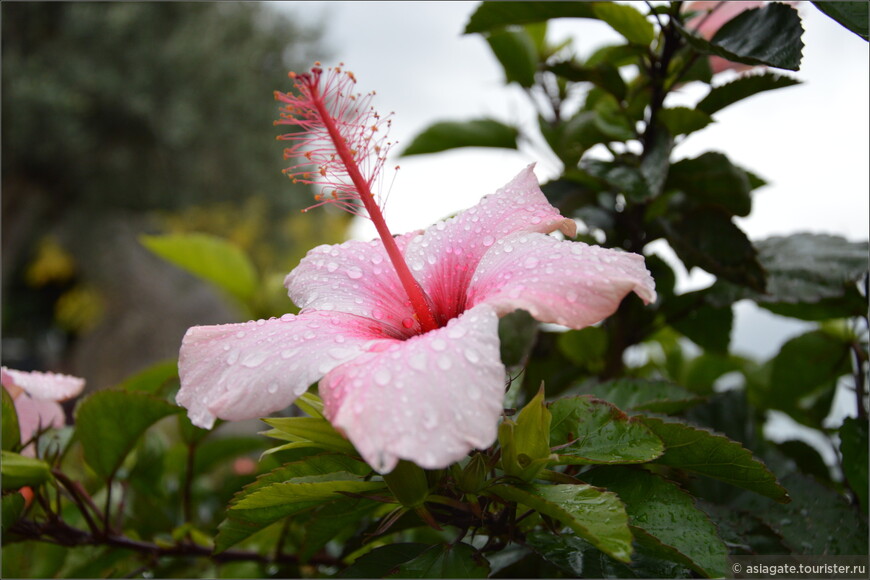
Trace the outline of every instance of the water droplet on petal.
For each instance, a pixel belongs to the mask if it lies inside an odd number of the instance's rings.
[[[464,352],[466,359],[473,364],[479,362],[480,358],[479,354],[474,350],[470,349],[466,349]]]
[[[258,350],[249,353],[245,355],[241,362],[242,365],[249,368],[254,368],[260,366],[266,359],[269,354],[265,351]]]
[[[385,368],[380,368],[375,371],[373,376],[375,383],[381,386],[385,386],[390,383],[391,376],[390,372]]]
[[[447,336],[452,339],[457,339],[463,337],[467,333],[467,329],[464,325],[455,324],[450,326],[447,330]]]
[[[281,316],[281,320],[287,322],[291,321],[296,318],[294,314],[292,314],[288,313]]]
[[[287,350],[283,350],[280,354],[281,358],[286,360],[287,359],[291,358],[297,353],[297,349],[288,349]]]
[[[538,264],[538,259],[534,257],[530,256],[531,257],[526,258],[523,263],[524,267],[528,269],[531,269],[535,268]]]
[[[232,351],[228,356],[226,360],[226,361],[228,365],[232,365],[237,361],[239,356],[239,352],[237,351]]]
[[[415,352],[408,358],[408,362],[411,367],[416,370],[421,371],[425,370],[426,366],[426,358],[424,354],[419,352]]]
[[[359,268],[355,267],[350,267],[346,272],[347,277],[353,279],[358,279],[362,278],[363,274]]]
[[[272,383],[267,387],[267,391],[271,394],[277,393],[278,387],[277,383]]]
[[[437,359],[438,365],[440,369],[445,371],[449,370],[452,366],[452,360],[448,355],[443,355]]]
[[[481,394],[479,388],[473,385],[470,385],[467,392],[468,396],[471,400],[480,400]]]
[[[483,238],[482,243],[484,247],[488,247],[492,246],[495,241],[493,237],[488,235]]]
[[[443,339],[437,338],[432,341],[431,346],[433,350],[438,351],[445,351],[447,344]]]
[[[402,323],[403,327],[409,329],[413,327],[414,325],[414,320],[411,318],[403,318]]]
[[[303,336],[304,339],[309,340],[313,339],[316,335],[313,331],[309,330],[304,333]]]
[[[243,331],[239,331],[236,333],[236,337],[240,339],[244,338],[246,335],[247,334]]]

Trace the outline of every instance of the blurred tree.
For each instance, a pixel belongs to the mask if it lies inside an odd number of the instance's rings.
[[[165,227],[166,221],[154,222],[154,210],[187,211],[194,206],[242,206],[255,195],[263,198],[256,235],[271,242],[293,242],[280,218],[306,205],[310,196],[298,191],[281,174],[281,146],[275,143],[273,90],[280,89],[287,70],[309,67],[315,53],[322,58],[319,27],[303,27],[286,12],[261,3],[2,3],[2,243],[4,360],[33,357],[35,350],[44,351],[30,365],[53,365],[59,348],[45,349],[47,336],[69,337],[69,331],[101,330],[94,319],[99,315],[117,329],[119,316],[142,316],[142,324],[132,324],[140,350],[145,350],[153,319],[170,319],[172,328],[160,333],[160,346],[149,357],[172,354],[186,325],[234,316],[218,299],[143,251],[134,241],[140,232]],[[150,305],[161,307],[161,312],[147,312]]]

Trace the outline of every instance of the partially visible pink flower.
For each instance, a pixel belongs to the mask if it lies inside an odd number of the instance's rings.
[[[427,468],[442,468],[464,457],[471,449],[488,447],[495,441],[505,388],[505,370],[499,354],[498,318],[517,309],[525,309],[538,320],[579,329],[598,322],[614,312],[623,298],[633,290],[647,303],[655,299],[654,284],[641,256],[547,236],[558,228],[567,236],[575,235],[575,224],[547,202],[530,165],[508,184],[473,207],[422,231],[393,238],[429,303],[438,328],[424,331],[381,240],[315,247],[284,280],[291,299],[302,309],[300,314],[236,324],[190,328],[183,339],[179,361],[181,387],[176,401],[187,408],[193,424],[210,429],[216,417],[230,420],[255,419],[286,407],[318,380],[327,418],[349,438],[366,461],[380,472],[390,472],[401,458]]]
[[[756,1],[725,1],[704,0],[685,3],[681,9],[685,12],[696,12],[695,16],[691,17],[685,24],[688,29],[695,32],[706,40],[710,40],[724,24],[743,12],[747,10],[764,6],[768,2]],[[739,72],[748,70],[756,66],[733,62],[717,56],[710,56],[709,62],[713,75],[728,70]],[[783,2],[794,6],[797,2]]]
[[[26,442],[42,429],[64,427],[65,417],[62,407],[57,403],[76,396],[84,389],[85,379],[63,374],[36,371],[28,372],[1,367],[0,372],[0,381],[14,401],[20,429],[21,441]],[[25,454],[32,454],[32,447],[25,448]]]

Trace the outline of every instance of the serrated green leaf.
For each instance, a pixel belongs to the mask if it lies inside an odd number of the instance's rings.
[[[766,275],[758,260],[756,249],[741,229],[733,223],[730,213],[713,207],[702,207],[685,213],[678,221],[663,223],[668,241],[687,268],[699,267],[716,276],[760,292],[764,292]]]
[[[377,547],[356,559],[349,567],[339,573],[336,577],[343,578],[384,578],[400,565],[413,559],[418,556],[430,547],[428,544],[416,543],[393,543]]]
[[[383,504],[375,501],[362,498],[345,497],[329,503],[318,509],[304,527],[304,535],[299,553],[300,560],[306,561],[323,548],[326,544],[340,536],[343,530],[356,525]]]
[[[692,497],[673,483],[646,471],[622,467],[599,468],[588,474],[587,480],[614,492],[624,501],[632,530],[639,541],[660,557],[689,566],[698,572],[709,577],[723,577],[728,573],[727,560],[728,550],[718,535],[715,527],[704,512],[696,507]]]
[[[156,236],[140,236],[140,242],[150,251],[186,271],[214,285],[240,300],[244,303],[252,296],[258,286],[258,276],[254,266],[247,254],[236,245],[220,237],[199,233],[188,233]]]
[[[305,459],[287,464],[259,477],[252,483],[245,487],[233,497],[228,508],[226,517],[219,527],[219,531],[215,539],[215,551],[219,553],[245,539],[269,525],[288,515],[323,504],[324,500],[315,498],[311,492],[306,502],[289,502],[284,505],[269,506],[259,509],[242,509],[238,506],[250,497],[273,485],[284,483],[312,481],[312,478],[324,480],[328,483],[331,474],[341,474],[335,477],[349,478],[342,481],[353,483],[360,482],[362,477],[369,473],[370,469],[365,463],[343,455],[335,454],[324,454],[309,457]],[[342,497],[331,492],[326,501],[337,499]],[[379,482],[380,487],[385,487],[385,483]]]
[[[801,51],[804,45],[801,39],[803,31],[799,15],[793,7],[780,3],[772,2],[760,7],[746,10],[724,24],[709,41],[702,39],[678,24],[678,28],[689,43],[697,50],[703,53],[716,55],[730,61],[753,65],[765,65],[795,71],[799,69],[801,60]]]
[[[730,82],[711,88],[710,92],[695,106],[697,110],[710,115],[732,104],[758,93],[800,84],[799,80],[773,73],[765,72],[766,73],[744,75]]]
[[[270,437],[291,442],[311,442],[317,447],[332,451],[355,453],[355,449],[349,441],[335,430],[329,422],[321,417],[289,417],[285,418],[267,418],[261,419],[274,429],[261,433]]]
[[[666,188],[680,190],[692,199],[704,203],[713,204],[723,208],[733,215],[746,216],[751,212],[751,189],[748,176],[745,171],[731,163],[726,155],[716,152],[707,152],[697,157],[678,161],[671,166],[666,184]]]
[[[655,37],[655,33],[652,23],[632,5],[609,2],[595,2],[593,8],[595,16],[609,25],[631,43],[646,46],[650,45]]]
[[[638,463],[650,461],[661,455],[664,449],[662,442],[636,418],[631,418],[610,403],[585,396],[558,399],[549,405],[552,416],[550,445],[554,447],[560,464],[607,464]]]
[[[433,153],[464,147],[480,147],[517,149],[518,130],[513,127],[492,119],[478,119],[462,122],[439,122],[430,126],[417,136],[400,155],[405,156]]]
[[[82,400],[77,407],[75,412],[77,436],[82,445],[85,462],[103,478],[110,478],[120,466],[139,438],[149,427],[164,417],[183,412],[181,408],[142,392],[128,391],[104,390],[93,394]]]
[[[566,485],[525,485],[521,487],[508,485],[494,485],[487,490],[505,500],[517,502],[558,520],[573,530],[576,534],[615,559],[625,562],[630,560],[632,552],[632,537],[628,527],[628,519],[623,504],[615,493],[584,484]]]
[[[570,17],[595,18],[592,2],[526,1],[527,2],[481,2],[465,27],[465,34],[484,32],[513,25],[521,25],[546,21],[556,18]]]
[[[774,475],[765,465],[753,457],[750,451],[737,442],[720,435],[679,422],[650,417],[642,417],[643,423],[653,431],[665,444],[665,452],[655,462],[714,479],[761,494],[781,502],[789,501],[786,490],[778,484]]]
[[[460,542],[453,544],[438,544],[431,546],[414,558],[399,564],[386,578],[488,578],[490,567],[488,562],[473,546]]]
[[[840,442],[840,449],[843,459],[843,472],[851,488],[855,493],[861,505],[866,511],[868,507],[868,469],[868,429],[868,419],[850,418],[845,419],[839,430]]]
[[[2,450],[11,450],[20,444],[20,429],[17,414],[12,397],[5,388],[0,387],[0,391],[2,391]]]
[[[704,112],[697,109],[685,107],[672,107],[658,110],[658,119],[668,130],[671,135],[675,136],[687,134],[700,130],[713,122],[712,118]]]
[[[597,384],[586,390],[589,394],[611,403],[620,409],[644,411],[659,413],[675,413],[686,409],[704,400],[695,394],[681,387],[667,381],[625,378]]]
[[[125,379],[118,387],[120,390],[131,391],[140,391],[155,394],[159,394],[164,386],[178,378],[178,369],[177,358],[156,363],[141,371]]]
[[[272,483],[257,490],[234,502],[232,509],[237,512],[270,509],[286,510],[291,513],[336,499],[340,493],[361,493],[382,489],[386,486],[381,481],[363,481],[355,474],[348,472],[336,472],[328,474],[298,478],[288,482]]]
[[[2,490],[19,489],[25,486],[38,486],[51,478],[51,468],[47,463],[39,459],[24,456],[2,449],[2,461],[0,461],[0,475],[2,475]]]
[[[812,2],[819,10],[840,24],[866,41],[868,38],[868,4],[866,1],[848,2],[834,2],[827,1],[823,2]]]
[[[507,84],[514,82],[525,88],[531,87],[535,82],[535,74],[537,70],[539,57],[534,41],[528,32],[524,28],[518,29],[492,31],[486,38],[491,49],[503,68]]]

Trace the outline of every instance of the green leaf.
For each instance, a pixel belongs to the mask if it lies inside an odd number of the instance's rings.
[[[499,30],[491,32],[486,38],[491,49],[501,64],[505,73],[506,83],[517,82],[520,86],[528,88],[534,85],[539,58],[535,44],[529,33],[524,28],[508,30]]]
[[[658,110],[658,120],[667,128],[669,133],[674,136],[688,134],[702,129],[714,121],[709,115],[699,110],[686,107],[674,107]]]
[[[0,475],[2,475],[2,490],[19,489],[25,486],[38,486],[51,478],[51,467],[45,462],[36,458],[23,456],[6,450],[1,450],[2,459],[0,463]]]
[[[789,501],[786,490],[778,484],[774,475],[765,465],[753,457],[750,451],[746,449],[739,443],[717,434],[682,423],[644,416],[641,420],[666,444],[664,453],[656,462],[717,480],[764,495],[781,502]]]
[[[550,437],[550,444],[556,448],[559,464],[605,464],[638,463],[650,461],[661,455],[664,449],[662,442],[638,419],[629,417],[612,404],[585,396],[558,399],[549,405],[552,418]]]
[[[665,303],[663,310],[670,325],[682,334],[706,350],[712,352],[724,354],[728,351],[734,316],[731,306],[717,306],[709,304],[707,300],[707,289],[676,296]]]
[[[697,110],[710,115],[730,105],[755,94],[766,91],[800,84],[799,80],[789,77],[772,73],[766,72],[753,74],[743,75],[732,81],[712,88],[708,94],[695,106]]]
[[[5,388],[0,388],[2,392],[2,450],[11,450],[20,444],[20,429],[17,414],[12,397]]]
[[[360,521],[372,514],[382,504],[376,501],[362,498],[345,497],[329,503],[318,509],[304,525],[304,537],[302,541],[299,556],[302,561],[306,561],[322,549],[331,541],[342,535],[343,531],[351,527],[356,527]]]
[[[525,310],[517,310],[500,318],[498,329],[501,359],[506,367],[524,366],[537,338],[539,325],[537,321]]]
[[[383,578],[395,570],[398,566],[415,558],[428,549],[431,545],[419,543],[393,543],[378,547],[357,558],[349,567],[339,573],[336,577],[343,578]]]
[[[588,390],[589,394],[611,403],[621,409],[641,411],[648,411],[656,413],[677,413],[699,403],[702,399],[693,393],[674,384],[663,380],[652,380],[628,378],[623,378],[596,384]]]
[[[694,200],[719,206],[732,214],[745,217],[751,212],[751,187],[747,173],[731,163],[726,155],[716,152],[707,152],[693,159],[684,159],[673,164],[669,170],[666,188],[679,190]]]
[[[552,64],[548,67],[549,71],[569,81],[576,82],[588,82],[600,87],[621,101],[625,98],[627,90],[626,84],[622,78],[617,67],[607,63],[582,66],[572,61],[565,61]]]
[[[240,499],[234,501],[232,509],[237,512],[243,511],[248,512],[258,510],[274,510],[280,512],[293,513],[336,499],[340,493],[360,493],[384,489],[383,481],[364,481],[358,476],[349,472],[335,472],[326,474],[266,485]]]
[[[398,565],[386,578],[487,578],[490,571],[489,563],[476,549],[469,545],[461,542],[453,544],[438,544],[431,546],[414,558]]]
[[[867,554],[868,531],[866,513],[862,514],[856,507],[849,504],[842,494],[819,483],[812,478],[796,473],[783,476],[782,483],[788,490],[794,501],[785,505],[772,503],[764,498],[748,494],[740,498],[734,508],[758,515],[783,541],[790,553],[811,555],[826,554],[848,555],[853,554]]]
[[[270,437],[294,443],[299,442],[310,442],[313,446],[332,451],[344,452],[355,454],[355,449],[349,441],[335,430],[329,422],[321,417],[289,417],[285,418],[267,418],[261,419],[274,429],[261,433]]]
[[[557,339],[557,344],[561,353],[573,363],[591,374],[598,374],[604,370],[605,362],[609,339],[607,331],[599,327],[589,327],[579,330],[573,330],[560,334]]]
[[[662,192],[670,170],[670,157],[674,144],[673,137],[674,133],[668,128],[667,132],[660,128],[654,133],[652,142],[648,145],[640,164],[640,171],[646,183],[650,197],[654,199],[659,197]]]
[[[613,189],[615,193],[622,193],[632,201],[642,202],[647,200],[651,194],[649,187],[645,178],[638,167],[634,167],[621,162],[614,162],[594,160],[584,161],[582,168],[591,175],[608,183]]]
[[[140,236],[140,242],[150,251],[186,271],[209,282],[244,302],[252,296],[258,286],[258,277],[255,267],[243,250],[234,244],[220,237],[199,233],[188,233],[157,236]]]
[[[851,488],[855,493],[861,505],[866,512],[868,504],[868,419],[859,419],[850,417],[845,419],[839,430],[840,442],[840,451],[843,458],[842,465],[844,474]]]
[[[155,394],[159,394],[168,383],[178,378],[178,366],[177,359],[171,359],[165,361],[159,362],[125,379],[118,387],[120,390],[131,391],[140,391]]]
[[[851,2],[812,2],[819,10],[840,24],[866,41],[868,38],[868,3],[865,1]]]
[[[226,517],[219,527],[219,531],[215,539],[215,552],[221,552],[225,550],[280,519],[288,515],[311,508],[342,497],[335,494],[336,488],[344,484],[356,485],[361,482],[361,478],[370,473],[370,469],[365,463],[343,455],[333,454],[325,454],[308,457],[304,460],[289,463],[257,478],[254,482],[248,485],[235,495],[228,506]],[[266,505],[265,507],[245,509],[238,506],[246,501],[250,507],[249,498],[275,485],[294,482],[323,483],[319,488],[310,489],[305,501],[289,501],[284,504],[280,497],[277,505]],[[253,503],[268,504],[267,498],[261,498]],[[319,492],[325,494],[325,498],[315,495]],[[378,482],[381,488],[385,487],[384,482]],[[330,481],[334,477],[336,481]]]
[[[765,286],[765,272],[759,262],[756,250],[745,234],[732,220],[728,212],[712,207],[702,207],[687,212],[675,222],[663,222],[663,226],[670,244],[687,268],[699,267],[714,275],[739,285],[745,286],[763,293]]]
[[[20,518],[23,513],[25,505],[25,497],[20,493],[10,493],[2,496],[2,515],[2,527],[0,529],[5,538],[9,530]]]
[[[528,1],[519,2],[482,2],[467,23],[464,34],[484,32],[513,25],[520,25],[546,21],[556,18],[571,17],[596,18],[592,2]]]
[[[623,36],[631,43],[649,47],[655,37],[655,33],[652,23],[641,13],[637,9],[630,5],[607,2],[594,2],[593,11],[596,17],[610,25],[614,30]]]
[[[714,393],[714,384],[719,378],[728,373],[742,370],[741,362],[738,357],[711,352],[705,352],[690,361],[680,381],[685,387],[696,393],[709,394]]]
[[[800,66],[803,43],[801,37],[803,30],[799,16],[796,10],[790,6],[780,3],[770,3],[758,8],[748,9],[724,24],[709,41],[702,39],[678,24],[678,28],[689,43],[700,52],[719,56],[729,61],[752,65],[764,65],[796,71]]]
[[[238,436],[226,436],[208,439],[197,445],[194,460],[194,473],[202,474],[212,470],[221,465],[226,465],[234,459],[240,456],[261,452],[264,446],[264,440],[260,437],[250,436],[246,437]]]
[[[557,519],[570,528],[578,535],[615,559],[625,562],[630,560],[632,552],[632,537],[628,527],[628,520],[624,506],[616,494],[589,485],[579,484],[577,485],[525,485],[521,487],[506,485],[497,485],[490,487],[488,491],[506,500],[522,504],[550,517]]]
[[[709,577],[724,577],[727,573],[727,549],[707,515],[696,507],[692,497],[671,482],[643,470],[620,467],[599,468],[588,474],[587,480],[614,492],[625,502],[630,524],[637,540],[663,558],[684,564]]]
[[[501,466],[506,475],[531,482],[550,461],[550,434],[551,414],[544,402],[544,390],[542,385],[538,392],[518,414],[516,420],[506,419],[499,425],[498,434],[499,443],[502,449]]]
[[[400,155],[405,156],[434,153],[462,147],[483,147],[517,149],[518,129],[491,119],[478,119],[462,122],[439,122],[432,125],[419,134]]]
[[[111,478],[142,435],[150,426],[165,417],[183,412],[181,408],[145,393],[130,391],[105,390],[92,394],[80,402],[75,412],[78,439],[82,444],[85,462],[102,478]]]

